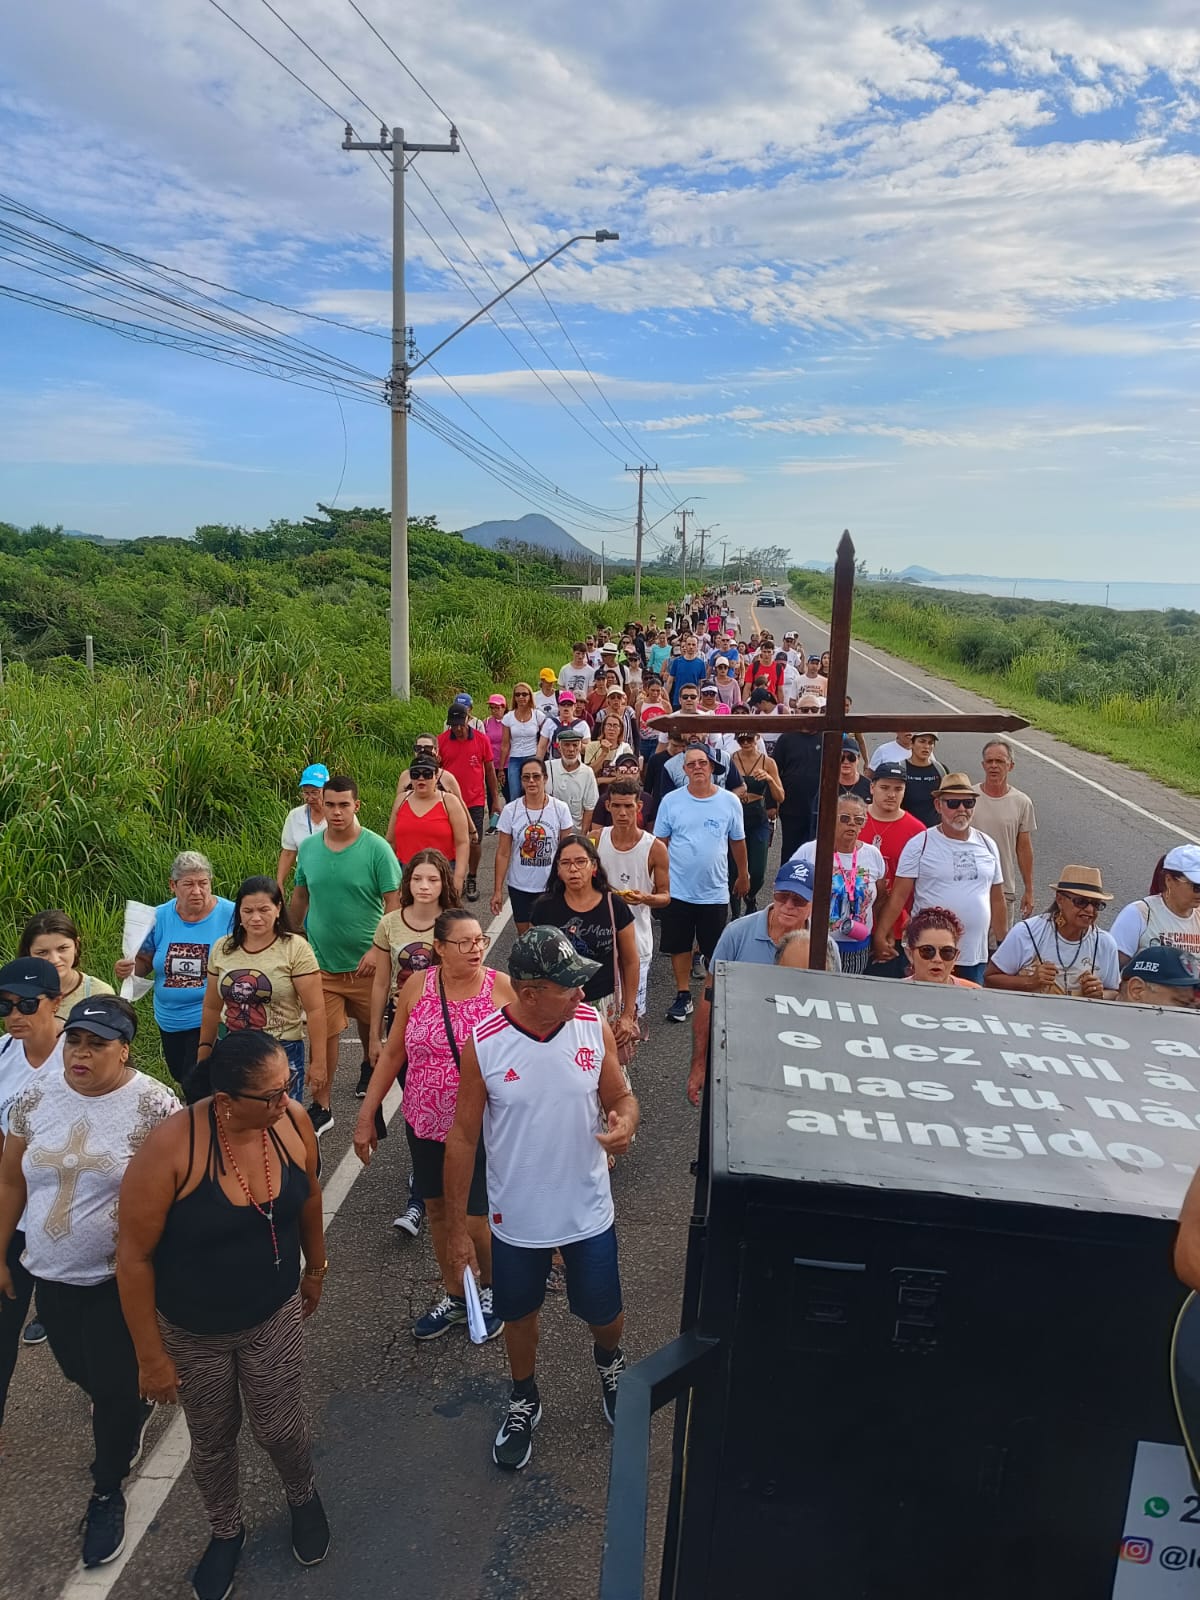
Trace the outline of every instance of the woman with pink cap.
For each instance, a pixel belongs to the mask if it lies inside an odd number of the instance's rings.
[[[493,761],[503,799],[507,799],[506,774],[501,759],[505,730],[503,719],[507,711],[506,697],[502,693],[496,692],[489,696],[486,717],[483,726],[492,748]],[[496,814],[489,816],[488,834],[495,834]]]

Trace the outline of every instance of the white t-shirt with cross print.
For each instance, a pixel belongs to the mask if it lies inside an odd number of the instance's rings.
[[[9,1133],[25,1142],[22,1166],[27,1188],[23,1264],[35,1277],[77,1286],[100,1284],[116,1274],[117,1194],[130,1159],[156,1124],[180,1108],[178,1100],[160,1083],[138,1071],[118,1090],[87,1097],[70,1086],[61,1071],[42,1073],[16,1098],[9,1113]]]

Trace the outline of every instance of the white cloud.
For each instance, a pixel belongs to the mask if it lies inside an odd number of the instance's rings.
[[[96,383],[78,382],[46,387],[32,394],[22,390],[0,391],[0,461],[9,464],[52,466],[200,466],[229,471],[256,471],[254,467],[207,459],[199,428],[163,407],[113,394]]]
[[[548,403],[547,387],[568,401],[576,398],[570,386],[583,393],[595,404],[594,391],[589,394],[591,379],[585,370],[568,368],[523,368],[493,372],[455,373],[447,371],[447,375],[460,392],[476,395],[506,395],[510,398]],[[695,386],[671,382],[607,376],[601,372],[598,376],[605,393],[614,398],[655,398],[677,395]],[[426,385],[434,389],[441,387],[436,378],[424,378],[419,373],[414,380],[414,386]]]
[[[779,463],[777,471],[784,476],[802,476],[884,469],[892,468],[893,463],[883,460],[847,456],[818,459],[788,459]]]
[[[704,466],[691,468],[681,468],[671,467],[670,472],[670,480],[672,484],[705,485],[732,485],[747,482],[747,474],[739,468],[728,466]]]

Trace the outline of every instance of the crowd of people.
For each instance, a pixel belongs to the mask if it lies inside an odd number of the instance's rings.
[[[383,1106],[399,1083],[411,1176],[396,1229],[415,1238],[427,1221],[441,1285],[410,1331],[422,1342],[468,1326],[479,1343],[504,1336],[512,1383],[491,1455],[503,1469],[525,1467],[542,1410],[535,1372],[541,1304],[558,1287],[591,1332],[603,1417],[612,1423],[623,1365],[623,1311],[610,1173],[638,1132],[637,1058],[650,1036],[648,981],[656,950],[670,962],[674,994],[664,1020],[693,1025],[687,1095],[698,1104],[706,1077],[714,963],[723,960],[805,967],[816,936],[829,970],[915,982],[1193,1007],[1200,993],[1200,846],[1172,848],[1105,932],[1096,919],[1111,900],[1098,865],[1065,863],[1039,896],[1033,802],[1012,784],[1013,750],[1002,738],[985,742],[978,781],[937,761],[937,732],[904,728],[870,752],[859,737],[842,739],[828,928],[812,931],[822,736],[775,719],[819,715],[827,703],[828,657],[804,651],[796,631],[742,633],[737,596],[713,591],[613,635],[606,628],[575,643],[569,661],[489,697],[483,720],[465,692],[448,707],[444,726],[416,738],[382,834],[363,826],[356,781],[314,761],[299,774],[300,803],[284,818],[276,873],[251,876],[224,899],[201,852],[181,850],[141,948],[114,964],[116,984],[147,983],[175,1094],[133,1066],[138,1012],[108,981],[85,971],[80,928],[59,908],[32,915],[0,985],[0,1424],[20,1344],[46,1342],[62,1373],[88,1393],[95,1453],[82,1548],[85,1567],[114,1560],[125,1540],[123,1490],[156,1403],[182,1405],[211,1538],[191,1581],[198,1600],[225,1600],[245,1538],[236,1461],[243,1412],[282,1480],[297,1560],[319,1562],[330,1545],[300,1381],[304,1320],[319,1307],[325,1276],[319,1146],[335,1123],[331,1091],[343,1033],[353,1021],[361,1048],[353,1148],[369,1164],[388,1130]],[[517,935],[503,972],[490,965],[479,900],[498,918],[508,905]],[[673,710],[709,720],[682,738],[662,723]],[[480,887],[483,841],[494,835],[491,889]],[[729,734],[725,717],[745,710],[756,726]],[[768,860],[777,833],[781,859],[768,887]]]

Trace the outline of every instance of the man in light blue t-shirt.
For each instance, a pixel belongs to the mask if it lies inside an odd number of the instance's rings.
[[[677,988],[676,998],[666,1015],[668,1020],[683,1023],[693,1010],[689,989],[690,977],[704,977],[703,968],[691,961],[694,946],[705,962],[710,961],[729,913],[728,858],[732,855],[737,872],[733,895],[746,895],[749,884],[743,803],[714,782],[713,756],[706,744],[695,742],[685,750],[682,764],[686,785],[663,796],[654,824],[655,835],[667,841],[671,899],[662,914],[661,950],[671,957]]]

